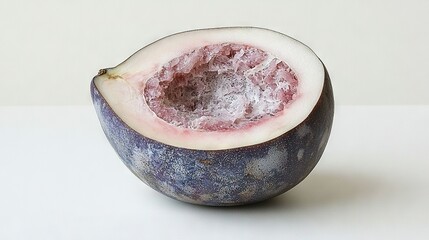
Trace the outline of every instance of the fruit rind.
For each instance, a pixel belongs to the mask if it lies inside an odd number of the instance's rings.
[[[334,102],[331,83],[326,67],[323,89],[319,99],[311,112],[304,121],[289,131],[271,140],[253,145],[228,149],[216,150],[201,150],[182,148],[163,143],[144,136],[131,128],[116,114],[99,91],[92,80],[91,85],[91,96],[103,130],[109,141],[124,163],[137,177],[154,189],[170,197],[186,202],[203,205],[222,206],[240,205],[257,202],[276,196],[292,188],[306,177],[318,162],[326,146],[332,126],[334,110]]]

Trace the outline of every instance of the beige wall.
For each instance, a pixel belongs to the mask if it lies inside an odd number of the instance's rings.
[[[152,1],[89,1],[85,0],[67,1],[50,0],[44,1],[12,1],[0,1],[0,105],[59,105],[90,104],[89,83],[92,77],[101,68],[114,66],[145,45],[161,37],[179,31],[197,28],[238,25],[251,25],[269,28],[291,35],[310,46],[325,63],[331,73],[337,104],[429,104],[429,0],[391,1],[346,1],[342,0],[316,1],[259,1],[243,0],[239,1],[219,0],[208,3],[201,1]]]

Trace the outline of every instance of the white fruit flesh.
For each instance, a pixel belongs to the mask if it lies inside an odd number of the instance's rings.
[[[270,30],[255,28],[221,28],[186,32],[164,38],[142,49],[118,66],[95,78],[95,85],[115,113],[129,126],[146,137],[174,146],[193,149],[210,150],[225,149],[253,145],[267,141],[283,134],[296,126],[308,116],[320,97],[324,82],[324,70],[323,65],[314,53],[307,47],[294,39]],[[252,62],[242,56],[247,52],[257,52],[256,57],[260,60]],[[223,58],[230,64],[226,67],[213,68],[213,64]],[[239,85],[235,92],[227,89],[221,90],[222,87],[236,85],[234,78]],[[242,58],[246,66],[240,70],[237,55]],[[203,85],[192,89],[188,93],[184,90],[197,85],[200,79]],[[260,74],[259,78],[252,78],[258,71],[266,74]],[[271,76],[267,84],[261,82]],[[234,47],[234,54],[227,53]],[[275,84],[269,88],[270,82]],[[199,61],[188,62],[195,59]]]

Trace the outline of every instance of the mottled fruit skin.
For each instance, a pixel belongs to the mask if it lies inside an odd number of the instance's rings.
[[[309,116],[298,126],[286,133],[272,140],[256,145],[232,149],[211,151],[203,150],[193,150],[175,147],[158,142],[141,135],[129,127],[117,116],[97,89],[92,80],[91,87],[91,93],[93,102],[102,127],[109,141],[124,163],[135,175],[152,188],[168,196],[181,201],[195,204],[217,206],[228,206],[248,204],[265,200],[284,193],[296,185],[308,175],[318,162],[326,146],[332,126],[334,110],[334,102],[331,83],[328,73],[325,68],[325,81],[321,97]]]

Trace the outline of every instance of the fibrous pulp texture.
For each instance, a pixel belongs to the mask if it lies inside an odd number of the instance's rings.
[[[167,122],[180,127],[205,131],[226,131],[249,127],[264,119],[274,116],[286,108],[296,97],[298,81],[294,73],[286,63],[267,53],[254,47],[241,44],[226,43],[222,44],[210,45],[195,50],[174,59],[162,66],[161,70],[152,76],[145,84],[144,95],[147,104],[156,115]]]

